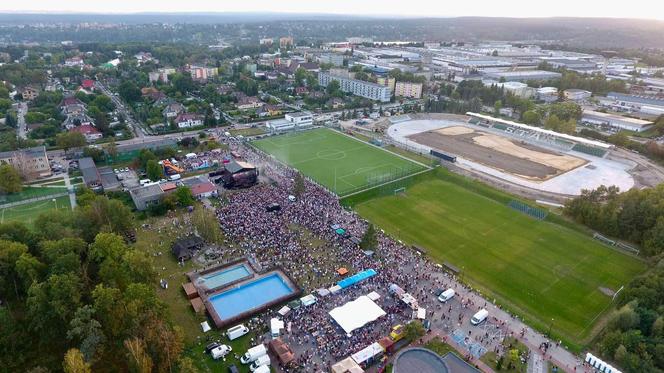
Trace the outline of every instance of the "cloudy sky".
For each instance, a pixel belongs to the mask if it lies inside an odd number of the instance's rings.
[[[469,1],[447,0],[325,0],[252,0],[248,1],[232,0],[203,0],[189,1],[167,0],[66,0],[62,1],[48,0],[29,0],[27,1],[3,1],[0,5],[0,11],[57,12],[133,13],[138,12],[265,12],[326,13],[367,15],[436,16],[440,17],[459,16],[532,17],[570,16],[579,17],[607,17],[652,18],[664,20],[664,0],[632,0],[627,2],[615,0],[557,0],[553,2],[540,2],[529,0],[479,0]]]

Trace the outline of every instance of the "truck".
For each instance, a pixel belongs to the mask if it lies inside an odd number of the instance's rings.
[[[264,366],[269,366],[271,363],[270,357],[266,354],[262,355],[255,360],[250,366],[250,370],[253,372],[257,370],[259,367]]]
[[[245,326],[242,324],[240,324],[228,329],[226,334],[229,339],[231,341],[240,337],[243,336],[249,332],[249,329]]]
[[[256,373],[270,373],[271,371],[269,366],[265,365],[259,367],[253,372]]]
[[[241,363],[244,364],[248,364],[253,362],[259,358],[260,357],[267,354],[267,349],[264,344],[259,344],[259,345],[252,347],[249,349],[247,351],[240,359]]]

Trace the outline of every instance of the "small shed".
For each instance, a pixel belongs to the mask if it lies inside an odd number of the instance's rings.
[[[197,298],[190,299],[190,303],[192,306],[192,307],[196,313],[200,313],[204,311],[205,311],[205,307],[200,297],[195,297]]]
[[[190,283],[184,283],[182,286],[185,293],[187,297],[187,299],[193,299],[197,297],[198,297],[198,293],[193,283],[189,282]]]

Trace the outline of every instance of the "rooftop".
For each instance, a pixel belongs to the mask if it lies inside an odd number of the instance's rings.
[[[589,115],[587,116],[592,116],[605,119],[607,120],[620,121],[636,126],[645,127],[653,124],[654,122],[635,118],[627,117],[615,114],[596,111],[590,110],[584,110],[583,113],[584,116]]]
[[[159,184],[153,184],[149,185],[130,190],[130,194],[131,194],[133,198],[139,198],[139,199],[151,197],[156,196],[163,194],[163,192]]]

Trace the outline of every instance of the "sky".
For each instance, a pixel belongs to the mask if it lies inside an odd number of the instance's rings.
[[[554,17],[558,16],[577,17],[599,17],[664,19],[664,0],[631,0],[627,2],[616,0],[557,0],[553,2],[526,0],[475,0],[471,2],[454,0],[316,0],[198,0],[194,1],[168,0],[66,0],[62,1],[48,0],[29,0],[27,1],[1,1],[0,12],[59,12],[104,13],[169,12],[265,12],[346,14],[368,16],[383,16],[387,15],[443,17],[466,16],[517,17]]]

